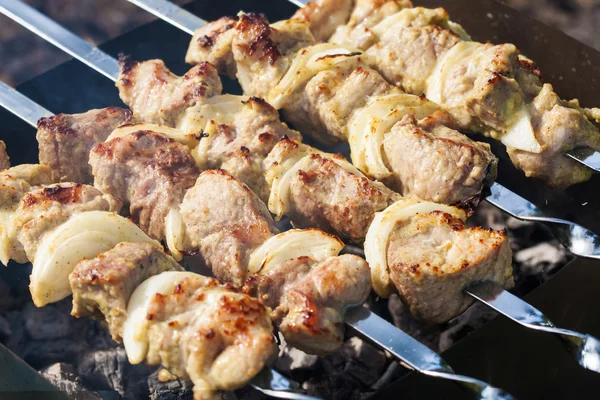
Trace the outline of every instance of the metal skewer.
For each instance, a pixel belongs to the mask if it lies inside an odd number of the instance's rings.
[[[511,395],[480,380],[467,376],[456,374],[448,364],[439,355],[396,327],[363,306],[358,306],[347,310],[345,315],[347,324],[361,334],[373,341],[381,348],[387,350],[398,359],[421,373],[434,377],[451,380],[460,383],[474,393],[478,399],[493,399],[506,400],[515,399]],[[304,400],[313,400],[313,397],[290,392],[295,387],[286,378],[274,371],[270,371],[271,379],[265,379],[263,374],[253,380],[250,384],[263,393],[274,397]],[[11,15],[18,16],[17,22],[21,21],[36,13],[35,19],[44,25],[33,32],[45,30],[44,38],[50,33],[63,30],[70,34],[63,33],[59,36],[69,40],[84,41],[52,20],[42,15],[36,10],[21,1],[12,0]],[[114,67],[118,68],[118,61],[103,52],[102,65],[94,65],[93,68],[97,70],[107,63],[113,65],[102,74],[115,81],[119,75],[114,73]],[[91,67],[97,58],[88,58],[89,51],[85,51],[81,54],[74,53],[68,53]],[[84,48],[86,46],[63,44],[59,48]],[[2,5],[9,0],[0,0],[0,12],[3,9]],[[27,12],[21,13],[20,9],[28,8]],[[57,38],[53,38],[52,43],[56,44]]]
[[[589,258],[600,259],[600,236],[578,224],[567,220],[546,216],[537,206],[498,183],[494,183],[490,188],[491,194],[485,197],[486,201],[517,219],[541,223],[549,227],[558,241],[570,252],[578,256]],[[187,27],[193,30],[205,25],[207,21],[195,16],[195,28],[193,28],[193,19],[190,13],[171,3],[167,0],[127,0],[147,10],[152,9],[152,13],[170,23],[172,18],[161,14],[160,10],[168,7],[171,13],[176,8],[185,11]],[[596,152],[586,159],[585,163],[592,163],[591,159],[599,162],[592,168],[600,170],[600,153]]]

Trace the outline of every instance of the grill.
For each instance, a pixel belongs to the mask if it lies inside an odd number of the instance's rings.
[[[443,355],[457,371],[486,380],[522,398],[559,398],[562,392],[574,397],[599,387],[596,376],[577,367],[558,342],[544,335],[527,331],[499,317],[482,327],[492,316],[478,305],[445,327],[425,327],[413,321],[400,310],[391,306],[397,313],[395,321],[420,340],[437,349],[447,350]],[[577,97],[585,105],[594,105],[594,95],[600,87],[597,77],[600,70],[600,54],[549,28],[496,3],[485,1],[475,5],[466,0],[453,0],[442,4],[431,1],[414,2],[427,7],[442,6],[477,39],[516,43],[522,51],[536,61],[545,73],[545,80],[553,83],[558,93],[564,98]],[[514,292],[521,296],[533,291],[527,298],[533,305],[539,307],[558,325],[598,335],[600,327],[593,316],[592,304],[599,296],[592,285],[599,278],[593,261],[565,256],[559,264],[570,263],[553,279],[536,288],[559,269],[534,265],[531,271],[531,263],[516,263],[517,286]],[[88,109],[120,104],[116,91],[107,79],[73,60],[19,87],[19,91],[53,111],[68,113],[84,112]],[[538,182],[524,178],[511,164],[503,148],[492,143],[494,152],[500,159],[498,182],[536,204],[547,214],[579,223],[596,232],[600,231],[598,216],[600,205],[594,189],[598,184],[598,177],[563,192],[551,191]],[[110,55],[125,52],[140,60],[160,58],[177,74],[183,74],[188,68],[182,61],[190,37],[186,34],[159,21],[140,28],[101,47]],[[399,392],[408,398],[463,398],[466,394],[453,385],[387,366],[389,378],[374,395],[385,399]],[[296,8],[291,4],[281,0],[270,2],[256,2],[233,1],[219,5],[195,2],[188,7],[191,11],[207,20],[237,13],[240,9],[265,12],[271,21],[288,18]],[[14,164],[37,161],[37,147],[32,130],[9,113],[2,111],[0,117],[5,128],[2,134]],[[488,208],[480,210],[475,218],[489,221],[493,219],[505,226],[513,227],[518,247],[527,248],[552,240],[551,234],[538,226],[516,224],[495,210]],[[1,274],[16,286],[28,281],[27,272],[12,266]],[[345,380],[334,384],[321,383],[326,391],[342,386],[334,397],[345,397]],[[241,93],[238,83],[224,79],[224,93]],[[386,302],[373,302],[378,313],[391,318]],[[296,372],[296,379],[304,379]],[[440,338],[446,339],[440,347]]]

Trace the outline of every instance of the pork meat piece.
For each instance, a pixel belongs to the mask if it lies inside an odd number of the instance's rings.
[[[311,354],[325,354],[338,350],[342,347],[344,335],[343,313],[347,307],[364,303],[371,290],[370,272],[366,261],[356,256],[347,254],[316,263],[307,256],[289,260],[271,269],[264,275],[259,275],[251,281],[255,294],[269,307],[273,309],[272,316],[287,343]]]
[[[5,170],[0,171],[0,208],[7,210],[18,204],[23,195],[34,188],[39,185],[48,185],[54,182],[52,178],[52,172],[47,165],[37,164],[21,164]]]
[[[208,62],[215,66],[220,74],[235,78],[236,68],[231,49],[234,34],[238,19],[229,17],[224,17],[209,23],[195,30],[186,54],[185,61],[190,64],[197,64],[203,62]]]
[[[194,67],[181,77],[174,74],[167,68],[162,60],[152,60],[141,62],[133,61],[125,57],[120,60],[121,69],[116,85],[118,87],[120,96],[124,103],[128,105],[134,113],[134,117],[144,122],[167,125],[173,127],[177,126],[182,115],[186,109],[203,102],[207,98],[220,94],[222,90],[222,85],[216,69],[209,63],[200,63]]]
[[[10,159],[7,153],[6,149],[6,145],[4,141],[0,141],[0,170],[5,170],[9,168],[10,168]]]
[[[401,298],[410,307],[411,313],[418,318],[431,323],[443,323],[465,311],[474,302],[473,298],[463,293],[463,289],[470,283],[481,280],[490,280],[509,290],[514,284],[512,270],[512,253],[506,232],[489,230],[478,227],[466,227],[462,221],[442,211],[435,211],[427,214],[419,214],[410,220],[398,224],[390,237],[387,256],[391,279]]]
[[[201,400],[221,398],[215,394],[215,390],[232,390],[242,387],[276,357],[276,347],[271,321],[266,307],[259,301],[247,295],[230,290],[218,284],[216,280],[198,275],[194,278],[187,278],[178,283],[172,293],[152,296],[148,310],[148,347],[147,362],[152,365],[161,364],[176,376],[191,379],[194,384],[194,400]]]
[[[91,317],[105,321],[115,341],[122,342],[123,326],[127,317],[127,306],[132,293],[138,285],[148,278],[165,271],[182,271],[183,269],[174,259],[162,251],[147,243],[136,243],[124,242],[90,260],[84,260],[77,264],[69,278],[73,294],[73,308],[71,314],[76,317]]]
[[[56,182],[76,182],[88,184],[93,182],[92,170],[88,162],[91,148],[98,143],[104,142],[113,130],[122,124],[129,123],[131,119],[131,112],[122,108],[108,107],[108,108],[92,110],[81,114],[60,114],[45,118],[41,118],[38,122],[37,140],[39,147],[39,159],[41,164],[48,165],[52,172],[52,179]]]
[[[38,246],[42,241],[45,235],[69,219],[72,215],[87,211],[103,211],[118,212],[121,208],[121,202],[91,186],[77,183],[58,183],[28,192],[22,198],[9,227],[8,232],[10,258],[20,263],[33,262]]]
[[[278,232],[273,220],[265,204],[244,184],[223,170],[208,170],[201,173],[195,184],[185,195],[181,208],[181,212],[186,228],[186,237],[189,242],[190,250],[199,249],[204,261],[218,279],[229,282],[240,288],[246,279],[248,260],[251,252],[270,237]]]
[[[132,217],[144,232],[155,239],[162,240],[165,236],[165,219],[171,209],[179,206],[187,189],[193,185],[199,173],[196,163],[187,147],[162,134],[150,131],[139,131],[126,134],[95,146],[90,153],[90,163],[93,169],[94,185],[101,190],[121,200],[128,206]]]

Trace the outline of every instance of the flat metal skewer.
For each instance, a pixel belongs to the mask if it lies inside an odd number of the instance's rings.
[[[535,205],[498,183],[494,183],[490,188],[491,194],[485,197],[486,201],[517,219],[541,223],[549,227],[559,242],[570,252],[578,256],[596,259],[600,259],[600,236],[580,225],[563,219],[548,217]],[[172,13],[174,8],[180,8],[167,0],[128,0],[170,23],[171,21],[169,17],[161,14],[160,10],[168,8]],[[584,163],[594,169],[600,170],[600,153],[594,152],[594,154],[588,157]],[[206,21],[196,17],[196,29],[206,24]],[[188,28],[194,30],[192,17],[187,17]],[[593,167],[591,159],[597,161],[597,165]]]
[[[398,359],[421,373],[434,377],[451,380],[460,383],[477,395],[477,399],[493,399],[506,400],[515,399],[511,395],[480,380],[467,376],[456,374],[440,355],[425,346],[401,330],[361,305],[350,309],[346,313],[346,323],[358,332],[373,341],[380,347],[388,351]],[[281,398],[314,400],[314,397],[288,391],[293,390],[294,386],[288,379],[274,371],[267,371],[271,378],[266,380],[263,373],[249,384],[266,395]],[[85,54],[71,54],[76,58],[90,65],[91,60]],[[12,8],[13,13],[19,14],[19,8],[31,7],[24,3],[14,0],[19,5]],[[118,61],[107,55],[103,60],[103,65],[106,63],[118,66]],[[119,76],[107,71],[104,75],[115,81]],[[52,21],[52,31],[64,28]],[[38,11],[30,10],[21,17],[17,21]],[[61,37],[81,41],[76,35],[74,39],[66,35],[61,35]],[[63,46],[73,48],[84,46]],[[94,69],[103,68],[97,65]],[[52,40],[53,44],[57,39]],[[5,1],[0,0],[0,4]]]
[[[40,118],[52,116],[53,113],[34,102],[11,87],[0,81],[0,105],[26,122],[30,125],[37,128],[37,122]]]

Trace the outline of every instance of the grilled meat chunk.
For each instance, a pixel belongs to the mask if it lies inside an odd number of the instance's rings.
[[[311,354],[325,354],[338,350],[343,342],[343,310],[349,306],[361,304],[365,302],[371,290],[369,269],[367,263],[360,257],[347,254],[316,263],[307,256],[289,260],[275,267],[265,274],[260,274],[251,282],[254,292],[265,304],[273,309],[272,316],[288,343]]]
[[[284,165],[286,160],[307,157],[311,158],[308,163],[295,171],[289,182],[289,210],[288,215],[294,227],[301,228],[315,227],[360,244],[363,240],[375,213],[384,209],[399,198],[398,194],[390,190],[380,183],[368,179],[343,168],[339,163],[348,163],[342,156],[336,161],[335,155],[323,153],[310,153],[310,147],[289,139],[282,139],[265,160],[265,167]]]
[[[428,322],[443,323],[465,311],[473,302],[472,298],[461,291],[470,283],[480,280],[490,280],[508,289],[514,285],[512,270],[512,254],[506,232],[489,230],[478,227],[467,228],[463,221],[442,211],[435,211],[427,214],[419,214],[407,221],[400,221],[390,236],[387,256],[390,278],[402,300],[408,304],[413,315]]]
[[[231,51],[231,47],[235,30],[234,28],[238,20],[230,17],[224,17],[209,23],[199,28],[194,32],[190,45],[186,54],[185,61],[190,64],[197,64],[204,61],[208,62],[215,66],[220,73],[235,79],[236,67]]]
[[[186,237],[189,242],[190,250],[199,248],[204,261],[218,279],[228,282],[240,287],[246,278],[248,261],[251,252],[278,231],[266,206],[247,186],[222,170],[208,170],[200,174],[194,186],[187,191],[181,205],[181,211],[186,227]]]
[[[114,341],[122,342],[123,326],[127,317],[127,305],[134,290],[146,279],[165,271],[179,271],[184,269],[174,259],[150,244],[125,242],[106,252],[99,255],[93,259],[81,261],[70,275],[69,279],[73,293],[73,308],[71,314],[76,317],[92,317],[106,321]]]
[[[161,364],[176,376],[191,379],[194,384],[194,400],[200,400],[218,398],[215,394],[215,390],[232,390],[243,386],[259,372],[276,356],[276,346],[271,323],[266,307],[257,300],[244,294],[235,292],[220,285],[213,279],[197,275],[179,280],[172,291],[163,294],[158,293],[149,298],[146,317],[147,326],[147,362],[152,365]],[[150,279],[160,279],[166,274],[174,274],[167,272]]]
[[[37,140],[39,145],[39,163],[48,165],[52,172],[52,179],[56,182],[69,181],[83,183],[92,183],[93,179],[91,167],[88,163],[91,148],[98,143],[104,142],[113,130],[123,124],[130,122],[131,118],[131,112],[121,108],[110,107],[102,109],[92,110],[81,114],[60,114],[46,118],[42,118],[38,122]]]
[[[0,171],[0,208],[7,210],[18,203],[24,194],[29,191],[37,185],[47,185],[53,183],[52,172],[48,166],[40,164],[22,164],[5,170]]]
[[[192,186],[200,173],[187,147],[162,134],[150,131],[137,131],[120,136],[95,146],[90,153],[90,163],[93,169],[94,185],[101,190],[114,196],[129,205],[131,216],[147,234],[158,240],[165,238],[165,219],[171,209],[179,205],[187,189]]]
[[[383,142],[384,153],[393,173],[393,178],[388,179],[389,186],[405,195],[410,195],[440,203],[453,204],[474,209],[479,201],[479,196],[483,189],[494,182],[497,172],[497,160],[491,152],[488,144],[469,140],[465,136],[450,128],[452,121],[447,113],[439,111],[418,122],[413,115],[407,115],[393,127]],[[428,178],[422,179],[425,174]]]
[[[200,63],[187,72],[184,76],[180,77],[172,73],[161,60],[151,60],[143,62],[136,62],[122,57],[120,61],[121,70],[116,84],[121,98],[132,110],[136,118],[149,123],[162,124],[173,127],[178,125],[180,118],[186,109],[204,101],[204,99],[220,94],[222,89],[221,82],[216,70],[210,63]]]
[[[6,148],[4,141],[0,141],[0,170],[4,170],[10,168],[10,159],[7,153]]]
[[[58,183],[26,193],[22,198],[8,229],[9,250],[10,258],[20,263],[35,260],[36,250],[45,235],[64,222],[73,214],[94,210],[118,212],[121,207],[121,203],[110,195],[101,192],[92,186],[75,183]]]

